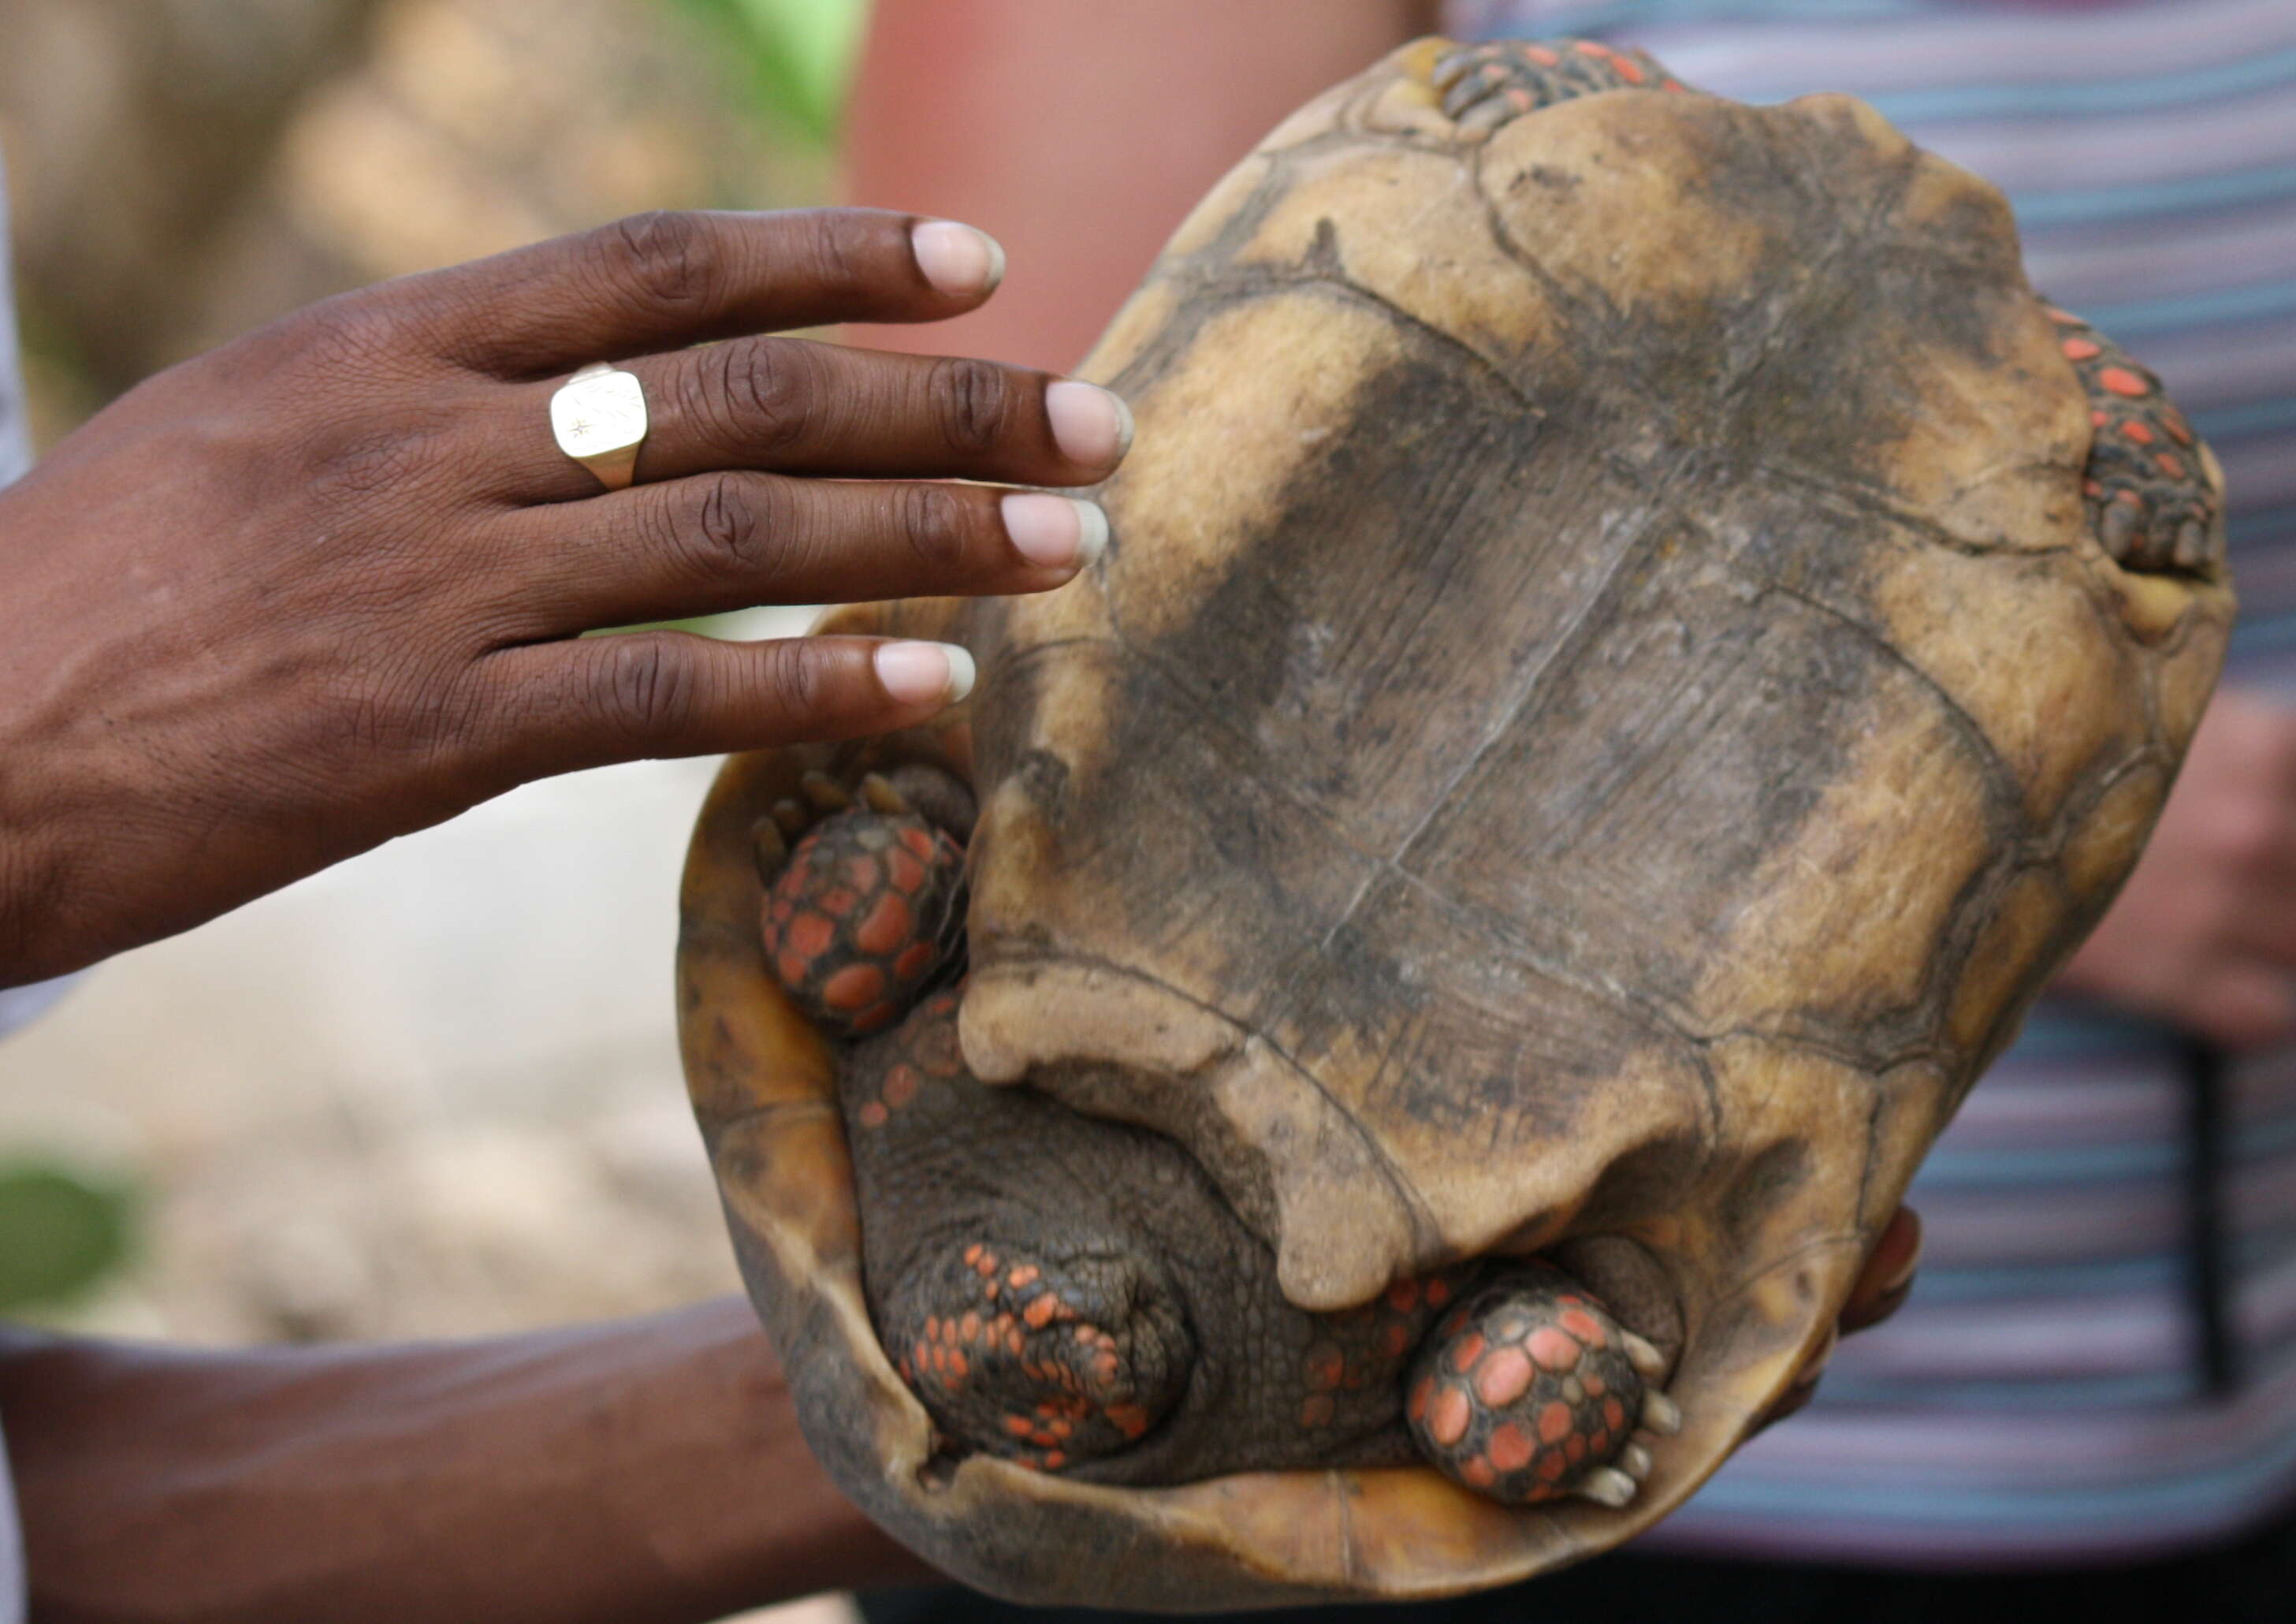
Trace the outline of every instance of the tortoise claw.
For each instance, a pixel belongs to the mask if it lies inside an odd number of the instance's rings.
[[[1636,1479],[1613,1467],[1602,1467],[1588,1472],[1570,1491],[1575,1496],[1612,1509],[1621,1509],[1632,1501],[1639,1487]]]
[[[908,813],[914,810],[909,801],[882,775],[871,772],[862,779],[859,788],[862,800],[873,810],[888,816]]]
[[[1682,1415],[1678,1407],[1662,1392],[1652,1390],[1644,1395],[1641,1417],[1642,1425],[1659,1437],[1670,1437],[1678,1433],[1682,1426]]]
[[[794,841],[804,833],[813,820],[800,802],[793,799],[785,798],[775,802],[770,809],[771,818],[787,840]]]
[[[769,885],[787,863],[789,853],[787,840],[775,822],[769,816],[758,818],[752,827],[753,852],[759,877]]]
[[[1660,1350],[1650,1341],[1630,1331],[1622,1336],[1622,1347],[1636,1371],[1644,1381],[1654,1384],[1663,1380],[1668,1373],[1668,1363]]]
[[[1614,1464],[1617,1468],[1638,1483],[1647,1477],[1652,1467],[1652,1456],[1647,1448],[1638,1443],[1629,1442],[1620,1452]]]
[[[852,796],[825,773],[815,770],[805,773],[800,781],[800,786],[807,799],[820,814],[825,816],[847,810],[852,804]]]

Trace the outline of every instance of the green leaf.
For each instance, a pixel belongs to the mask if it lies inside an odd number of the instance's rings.
[[[835,139],[858,53],[867,14],[867,0],[680,0],[687,8],[709,21],[742,52],[761,103],[824,145]]]
[[[129,1249],[133,1202],[127,1192],[49,1161],[20,1160],[0,1163],[0,1312],[64,1301],[85,1292],[124,1260]]]

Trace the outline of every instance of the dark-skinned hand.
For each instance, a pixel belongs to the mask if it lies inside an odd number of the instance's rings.
[[[602,764],[861,734],[918,722],[970,683],[970,661],[931,645],[840,637],[734,644],[669,631],[583,639],[585,631],[753,605],[1045,590],[1069,580],[1106,533],[1097,509],[996,485],[1084,486],[1106,477],[1125,451],[1129,419],[1105,390],[985,362],[873,353],[761,333],[845,321],[932,321],[978,307],[1001,274],[1001,250],[967,226],[838,209],[770,215],[659,215],[332,299],[151,380],[90,422],[0,500],[0,987],[53,976],[189,926],[394,836],[435,824],[527,780]],[[549,401],[577,368],[623,361],[644,381],[652,418],[633,489],[613,495],[556,447]]]

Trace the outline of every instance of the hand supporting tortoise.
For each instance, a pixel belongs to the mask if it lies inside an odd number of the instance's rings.
[[[855,735],[917,722],[970,681],[961,653],[853,638],[729,644],[668,630],[585,641],[585,631],[758,604],[1042,590],[1069,580],[1104,533],[1095,508],[994,485],[1084,486],[1114,468],[1129,436],[1123,406],[1102,389],[984,362],[863,353],[761,332],[849,320],[934,321],[979,306],[1001,275],[1001,250],[969,226],[850,209],[750,216],[663,214],[335,299],[153,379],[89,422],[0,504],[0,986],[45,978],[180,930],[394,836],[437,823],[526,780],[608,762]],[[652,407],[632,489],[613,492],[552,441],[553,395],[578,367],[627,357]]]

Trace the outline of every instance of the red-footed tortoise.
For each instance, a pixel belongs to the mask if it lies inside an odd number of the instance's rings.
[[[684,893],[681,993],[687,1070],[753,1298],[785,1357],[811,1444],[858,1502],[947,1572],[1017,1598],[1173,1608],[1460,1592],[1611,1547],[1681,1502],[1794,1382],[1934,1135],[2134,862],[2215,678],[2231,617],[2215,463],[2140,366],[2028,289],[2003,200],[1841,96],[1756,109],[1686,91],[1644,55],[1575,44],[1411,45],[1289,119],[1194,212],[1083,371],[1132,401],[1138,443],[1104,494],[1116,540],[1089,574],[1048,597],[850,610],[835,628],[966,642],[985,672],[970,706],[906,736],[734,760],[701,815]]]

